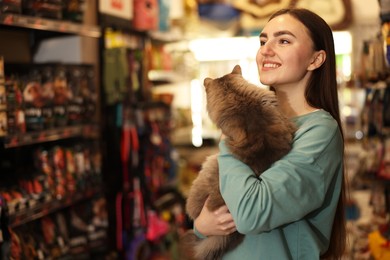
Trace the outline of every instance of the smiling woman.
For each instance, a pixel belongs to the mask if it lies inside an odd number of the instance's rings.
[[[324,50],[315,50],[312,42],[306,30],[299,21],[292,16],[288,15],[275,17],[267,24],[260,35],[260,47],[256,57],[261,83],[265,85],[271,86],[277,91],[286,91],[287,87],[289,91],[294,90],[296,96],[303,97],[296,101],[302,104],[306,103],[304,96],[304,92],[308,81],[311,76],[311,72],[320,67],[324,62],[326,58],[326,54]]]
[[[222,259],[252,259],[260,257],[266,259],[341,259],[345,248],[344,183],[344,139],[339,112],[336,73],[336,62],[332,30],[322,18],[307,9],[282,9],[272,16],[260,35],[260,47],[257,53],[256,60],[261,82],[269,86],[275,91],[280,109],[298,128],[294,137],[292,150],[257,177],[250,167],[233,156],[224,139],[220,141],[218,162],[220,190],[227,207],[209,211],[206,202],[199,216],[194,222],[194,230],[200,238],[223,234],[235,230],[245,235],[244,241],[234,249],[224,255]]]
[[[189,48],[194,55],[196,60],[200,63],[201,71],[208,71],[202,67],[206,67],[211,62],[216,63],[220,61],[230,61],[238,63],[243,67],[243,77],[253,83],[258,84],[258,73],[257,69],[253,69],[255,65],[255,55],[259,47],[259,36],[251,36],[249,37],[232,37],[206,38],[194,39],[189,42]],[[342,72],[343,77],[350,78],[351,72],[352,37],[350,31],[337,31],[333,33],[335,48],[335,52],[337,56],[342,54],[342,63],[337,64],[337,69]],[[206,75],[200,75],[199,80],[202,80]],[[230,67],[226,70],[229,71]]]

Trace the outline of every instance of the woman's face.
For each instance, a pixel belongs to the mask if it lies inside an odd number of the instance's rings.
[[[312,66],[318,53],[313,50],[313,43],[309,35],[307,28],[298,20],[288,14],[284,14],[274,18],[267,23],[260,35],[260,46],[256,58],[257,65],[261,83],[276,88],[286,85],[306,84],[311,70],[316,69]]]

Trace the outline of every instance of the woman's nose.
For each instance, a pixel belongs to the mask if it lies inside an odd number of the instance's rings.
[[[272,56],[274,53],[273,49],[270,43],[264,43],[261,47],[260,45],[260,49],[259,51],[261,55],[266,56]]]

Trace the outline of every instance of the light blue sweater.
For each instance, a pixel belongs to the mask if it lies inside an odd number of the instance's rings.
[[[258,178],[254,174],[249,167],[232,156],[222,140],[219,145],[220,151],[219,160],[221,193],[235,221],[238,232],[246,235],[244,240],[236,249],[224,255],[223,260],[259,259],[263,260],[282,260],[286,259],[307,260],[318,259],[328,248],[332,225],[341,188],[343,167],[343,147],[341,134],[336,121],[325,110],[319,110],[293,119],[298,128],[294,138],[293,148],[285,157],[278,161]]]

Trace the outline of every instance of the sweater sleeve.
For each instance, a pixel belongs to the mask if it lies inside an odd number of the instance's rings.
[[[335,174],[342,165],[343,148],[342,139],[336,122],[332,122],[324,125],[314,124],[299,128],[295,135],[292,150],[280,160],[276,162],[258,178],[249,167],[237,159],[231,154],[223,140],[219,143],[220,153],[219,157],[220,185],[221,193],[235,221],[237,229],[242,234],[254,234],[271,230],[282,225],[299,220],[309,213],[321,207],[323,203],[329,186]]]
[[[208,238],[202,234],[196,229],[195,225],[193,225],[193,231],[196,236],[200,239],[203,239]]]

